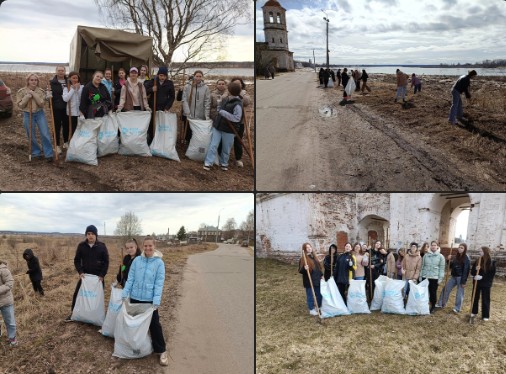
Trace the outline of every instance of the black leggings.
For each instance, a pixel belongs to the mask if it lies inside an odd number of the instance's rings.
[[[490,295],[491,287],[481,287],[477,281],[476,291],[472,311],[473,314],[478,314],[479,303],[480,295],[481,293],[482,303],[482,318],[490,318]]]
[[[61,109],[53,109],[53,116],[55,128],[56,140],[58,147],[60,144],[60,133],[63,128],[63,136],[64,142],[68,142],[69,132],[68,116],[67,116],[65,108]]]
[[[33,288],[35,292],[39,292],[42,295],[44,295],[44,293],[43,289],[41,285],[41,280],[37,280],[39,281],[31,281],[32,283]]]
[[[159,321],[159,317],[158,310],[154,310],[149,328],[152,341],[153,347],[155,353],[162,353],[166,351],[166,346],[164,337],[162,327]],[[142,301],[136,300],[131,298],[129,302],[134,303],[151,304],[151,301]]]

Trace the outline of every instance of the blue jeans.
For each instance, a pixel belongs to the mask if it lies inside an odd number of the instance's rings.
[[[364,280],[365,278],[365,276],[358,276],[354,277],[354,280]]]
[[[457,285],[457,290],[455,302],[455,310],[460,311],[462,307],[462,303],[464,298],[464,293],[465,287],[460,284],[461,280],[461,277],[457,277],[451,276],[447,283],[443,289],[437,304],[442,307],[446,306],[450,294],[453,288]]]
[[[449,117],[449,121],[452,123],[457,123],[456,118],[458,117],[462,117],[463,115],[463,111],[461,95],[457,90],[453,89],[452,92],[452,104]]]
[[[36,136],[36,128],[38,126],[42,142],[43,151],[45,158],[53,157],[53,148],[48,123],[45,117],[43,109],[32,114],[32,156],[37,157],[41,156],[41,150],[37,141]],[[23,112],[24,120],[24,125],[28,139],[30,136],[30,117],[28,112]]]
[[[2,316],[7,328],[8,338],[12,340],[16,337],[16,325],[14,313],[14,307],[12,303],[11,305],[7,305],[2,307],[0,307],[0,309]]]
[[[230,155],[230,151],[233,145],[235,135],[221,131],[220,131],[213,127],[212,130],[212,136],[210,145],[208,149],[204,163],[207,166],[212,166],[216,157],[218,147],[222,141],[222,151],[219,157],[219,165],[227,167]]]
[[[398,96],[402,96],[403,101],[405,100],[406,92],[406,86],[399,86],[401,87],[397,87],[397,90],[395,100],[397,100]]]
[[[311,288],[305,288],[306,292],[307,303],[309,310],[311,310],[315,309],[314,299],[313,296]],[[320,291],[320,287],[315,286],[314,289],[318,304],[319,309],[320,308],[322,303],[322,297]]]

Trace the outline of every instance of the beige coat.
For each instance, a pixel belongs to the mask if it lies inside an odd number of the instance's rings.
[[[396,265],[396,261],[393,252],[390,252],[387,257],[387,262],[386,266],[387,272],[387,276],[390,278],[396,279],[397,270]]]
[[[422,262],[422,258],[418,250],[415,254],[408,253],[404,258],[402,263],[402,267],[405,271],[404,276],[406,280],[418,280],[420,274]]]
[[[28,93],[31,93],[33,97],[32,100],[32,113],[36,112],[43,109],[46,98],[46,93],[42,88],[38,87],[33,91],[27,87],[19,89],[17,93],[17,98],[16,102],[19,108],[24,112],[30,112],[30,97],[27,96]]]
[[[14,282],[14,278],[4,262],[0,261],[0,307],[11,305],[14,303],[14,300],[12,291]]]

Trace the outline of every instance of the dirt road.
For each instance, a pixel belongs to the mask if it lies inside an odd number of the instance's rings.
[[[169,372],[183,374],[199,373],[203,374],[254,373],[254,259],[245,249],[235,245],[222,244],[215,251],[193,255],[187,261],[181,291],[182,295],[177,317],[176,335],[168,338],[170,357]]]
[[[400,121],[368,106],[362,96],[351,98],[354,103],[344,106],[337,105],[342,98],[342,89],[317,89],[316,73],[299,71],[278,76],[275,80],[257,80],[257,161],[256,188],[261,191],[283,190],[288,191],[328,191],[337,190],[370,191],[479,190],[504,189],[504,185],[495,174],[453,152],[448,143],[452,137],[431,140],[430,134],[419,133],[411,127],[402,125]],[[446,126],[444,116],[441,126]],[[328,108],[326,116],[323,108]]]

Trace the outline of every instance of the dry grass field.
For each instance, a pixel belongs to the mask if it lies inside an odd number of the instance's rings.
[[[469,324],[469,310],[471,294],[471,281],[466,289],[463,312],[456,316],[449,307],[428,316],[387,315],[376,311],[369,315],[353,315],[325,319],[321,325],[308,313],[305,294],[297,267],[277,261],[256,258],[256,374],[295,373],[413,373],[504,373],[506,366],[506,315],[504,307],[506,300],[506,282],[502,279],[496,279],[491,293],[491,317],[489,323],[477,318],[475,324]],[[450,307],[454,306],[455,289],[450,296]]]
[[[120,360],[112,358],[114,340],[98,333],[99,327],[80,323],[64,323],[64,318],[69,315],[73,293],[78,279],[73,263],[73,259],[78,243],[84,239],[84,235],[73,237],[55,237],[5,236],[0,239],[0,258],[7,261],[15,279],[14,291],[15,303],[15,313],[19,346],[12,349],[7,346],[4,336],[0,341],[0,373],[137,373],[151,373],[162,372],[163,368],[158,363],[158,357],[153,355],[137,360]],[[170,247],[157,243],[157,249],[163,253],[166,270],[165,288],[160,309],[160,319],[163,326],[166,340],[171,339],[177,323],[175,319],[184,266],[189,255],[200,252],[215,249],[215,244],[208,244]],[[42,285],[45,291],[45,297],[35,295],[28,277],[25,273],[27,269],[26,261],[21,257],[25,248],[32,248],[39,259],[43,272]],[[121,239],[98,237],[108,248],[110,259],[109,271],[105,279],[105,302],[107,306],[110,294],[110,285],[115,278],[121,262],[121,247],[123,243]]]

